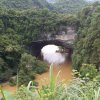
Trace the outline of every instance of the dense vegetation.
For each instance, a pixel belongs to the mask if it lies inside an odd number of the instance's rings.
[[[56,10],[62,13],[76,13],[77,12],[87,5],[88,5],[86,1],[84,0],[55,0],[57,1],[53,4]]]
[[[47,9],[63,13],[75,13],[81,9],[85,6],[87,6],[87,2],[84,0],[56,0],[54,1],[56,2],[51,4],[49,0],[49,3],[48,0],[1,0],[0,2],[0,6],[10,9],[12,9],[12,8],[17,10],[21,10],[25,9],[23,10],[27,9],[40,8],[47,8]]]
[[[1,92],[3,96],[3,99],[6,100],[17,100],[15,99],[20,100],[99,100],[100,96],[100,76],[93,76],[92,80],[90,80],[88,76],[81,78],[80,79],[81,73],[78,72],[74,70],[73,73],[74,79],[69,83],[71,84],[61,83],[57,84],[55,79],[54,81],[52,70],[52,65],[50,68],[50,83],[47,85],[46,85],[39,89],[36,86],[35,88],[32,81],[30,81],[27,87],[23,86],[21,86],[18,90],[16,95],[13,95],[8,92],[2,90],[2,89],[1,87]],[[88,68],[91,68],[91,65],[87,65]],[[96,66],[92,66],[93,69],[96,70],[95,67]]]
[[[18,66],[19,66],[20,60],[22,55],[26,52],[28,53],[26,49],[25,49],[29,43],[30,43],[34,40],[41,39],[45,37],[46,39],[48,35],[57,34],[58,30],[59,32],[59,27],[62,25],[70,25],[77,26],[78,21],[77,18],[70,15],[62,15],[58,13],[51,11],[50,11],[47,9],[35,9],[35,8],[31,10],[22,11],[8,10],[1,8],[0,11],[0,47],[0,81],[7,80],[13,75],[16,75]]]
[[[0,3],[1,6],[6,8],[13,9],[11,8],[20,10],[23,9],[36,8],[47,8],[52,10],[54,8],[50,5],[52,4],[50,4],[45,0],[1,0]]]
[[[77,38],[76,38],[74,51],[73,58],[73,64],[74,68],[79,69],[82,65],[83,63],[94,64],[96,66],[97,66],[98,69],[100,69],[100,5],[99,3],[95,3],[95,4],[89,7],[85,8],[82,12],[78,14],[78,18],[80,19],[80,27],[77,34]]]
[[[43,26],[42,19],[43,21],[42,17],[45,13],[42,13],[46,11],[45,10],[41,11],[43,10],[36,11],[32,11],[32,12],[27,15],[29,16],[24,16],[30,11],[26,12],[24,13],[26,14],[21,13],[21,14],[14,11],[7,10],[9,11],[6,11],[6,13],[4,9],[1,9],[0,20],[0,80],[3,81],[1,80],[6,80],[14,74],[16,74],[18,66],[19,66],[20,58],[21,60],[21,55],[25,52],[27,52],[24,50],[24,46],[27,45],[27,42],[34,40],[41,30],[41,34],[42,33],[41,29],[41,23]],[[31,18],[33,19],[30,19],[30,17],[31,15],[32,16]],[[46,13],[49,13],[48,10]],[[35,16],[34,18],[32,17]],[[40,27],[40,31],[39,29]],[[25,38],[26,36],[26,40]]]
[[[17,93],[17,98],[19,100],[33,100],[34,97],[35,99],[36,100],[71,100],[99,100],[100,96],[100,72],[97,70],[100,70],[100,3],[95,3],[92,5],[84,9],[77,14],[72,15],[63,13],[65,14],[57,13],[59,12],[74,13],[80,9],[84,6],[85,6],[86,2],[82,0],[78,0],[79,2],[76,3],[77,0],[61,0],[58,1],[54,4],[50,5],[44,0],[2,0],[0,3],[1,8],[0,9],[0,82],[7,81],[5,80],[10,80],[10,84],[13,85],[17,84],[17,86],[19,86]],[[58,34],[60,26],[73,26],[75,27],[77,32],[77,36],[74,44],[73,57],[72,55],[73,64],[73,68],[78,70],[79,72],[78,73],[75,69],[74,72],[74,78],[70,84],[69,85],[63,84],[56,84],[56,83],[52,76],[52,67],[50,67],[50,84],[42,87],[42,89],[38,89],[37,87],[34,87],[34,82],[31,87],[31,82],[28,81],[32,81],[37,73],[40,74],[46,71],[47,69],[47,65],[43,62],[32,56],[26,48],[28,44],[32,42],[33,40],[42,39],[43,37],[47,38],[49,34],[50,35]],[[14,96],[10,98],[10,95],[7,94],[9,97],[5,97],[6,93],[2,91],[2,88],[0,88],[0,92],[3,96],[4,100],[8,99],[12,100],[16,99],[16,97]],[[29,83],[28,87],[25,86]],[[44,9],[39,9],[39,8],[43,8]],[[68,4],[66,7],[66,3]],[[49,8],[50,10],[46,9]],[[64,8],[61,10],[59,9]],[[49,11],[52,10],[53,8],[53,11]],[[37,85],[36,82],[35,85]],[[9,9],[12,8],[14,9]],[[31,8],[33,9],[28,9]]]

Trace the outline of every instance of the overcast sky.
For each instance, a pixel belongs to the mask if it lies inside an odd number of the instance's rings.
[[[56,0],[46,0],[50,3],[55,3]],[[86,0],[87,2],[91,2],[100,1],[100,0]]]
[[[46,0],[49,2],[54,2],[56,0]],[[100,0],[85,0],[88,1],[100,1]]]

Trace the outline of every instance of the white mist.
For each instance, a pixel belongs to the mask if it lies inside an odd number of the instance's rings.
[[[47,45],[45,46],[41,49],[41,53],[43,57],[43,60],[46,61],[51,64],[51,63],[56,64],[61,64],[65,62],[66,58],[66,54],[64,53],[60,53],[60,49],[59,46],[53,45]]]

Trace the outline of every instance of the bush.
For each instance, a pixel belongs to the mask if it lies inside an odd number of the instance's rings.
[[[14,86],[18,83],[16,83],[17,81],[17,77],[15,75],[13,78],[12,76],[9,80],[9,81],[10,86]]]
[[[98,74],[94,79],[94,80],[99,82],[100,84],[100,72],[98,72]]]
[[[92,80],[86,81],[78,77],[79,78],[74,78],[69,84],[63,83],[58,84],[58,82],[56,85],[56,81],[53,79],[52,72],[52,65],[50,68],[50,83],[47,85],[46,85],[39,89],[36,87],[35,87],[33,82],[32,81],[30,82],[29,83],[27,87],[23,85],[18,89],[16,97],[14,95],[12,99],[9,98],[13,96],[11,95],[10,94],[8,98],[8,95],[6,95],[10,93],[6,93],[2,91],[2,88],[0,88],[1,92],[2,96],[3,94],[3,99],[7,100],[11,99],[9,100],[16,100],[14,99],[21,100],[34,100],[32,99],[37,100],[99,100],[100,98],[100,82],[98,81]],[[97,75],[100,76],[100,74]]]
[[[92,64],[96,66],[99,71],[100,65],[100,3],[98,3],[97,6],[91,6],[84,9],[83,10],[81,13],[79,13],[78,17],[80,21],[80,26],[77,33],[77,36],[74,43],[74,51],[72,59],[73,61],[73,67],[78,70],[80,70],[80,66],[81,68],[82,64],[86,63],[87,64]]]
[[[68,84],[56,84],[54,78],[53,80],[52,71],[52,67],[50,67],[50,83],[47,85],[43,86],[43,88],[37,90],[37,88],[36,88],[31,84],[29,83],[27,87],[23,86],[20,87],[17,94],[17,100],[26,100],[27,97],[27,100],[33,100],[34,97],[34,100],[99,100],[100,96],[100,82],[96,81],[90,81],[90,79],[87,83],[85,80],[83,80],[80,78],[79,77],[74,79]]]
[[[46,71],[47,71],[48,67],[47,68],[47,64],[42,61],[36,59],[33,66],[32,65],[32,69],[37,73],[40,74]]]
[[[29,74],[30,72],[25,73],[24,70],[20,70],[18,76],[18,84],[19,86],[24,85],[26,85],[27,86],[29,82],[30,81],[34,79],[34,77],[33,77]],[[33,74],[34,74],[34,73],[33,72]]]
[[[96,78],[97,72],[96,66],[95,66],[91,64],[83,64],[81,68],[80,67],[80,71],[81,77],[88,77],[89,79],[93,79],[95,76]]]
[[[8,80],[12,75],[12,71],[8,66],[6,62],[1,58],[0,59],[0,80],[1,82],[4,81]]]
[[[37,60],[36,58],[29,54],[25,53],[24,53],[21,58],[21,61],[20,62],[18,76],[19,86],[23,84],[26,85],[27,85],[29,81],[31,81],[35,78],[35,74],[37,73],[41,73],[45,72],[47,68],[45,64],[41,61]]]

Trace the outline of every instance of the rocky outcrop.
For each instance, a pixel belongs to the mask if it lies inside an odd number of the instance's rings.
[[[70,56],[71,55],[73,51],[73,44],[69,41],[62,40],[58,40],[54,39],[56,40],[42,40],[34,41],[28,45],[28,49],[33,56],[40,57],[41,55],[41,49],[46,45],[53,44],[58,46],[62,46],[67,52],[67,54],[68,52]]]
[[[56,36],[55,38],[57,39],[64,40],[74,40],[76,35],[75,28],[71,26],[66,26],[68,27],[61,27],[59,32]]]

